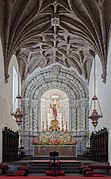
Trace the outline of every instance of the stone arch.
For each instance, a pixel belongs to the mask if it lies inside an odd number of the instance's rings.
[[[24,104],[25,109],[28,113],[25,118],[24,126],[27,126],[27,130],[31,131],[36,129],[37,125],[40,129],[40,101],[41,97],[47,90],[56,88],[61,90],[65,92],[67,95],[69,99],[69,112],[70,110],[69,124],[70,130],[73,131],[78,130],[77,125],[82,125],[83,124],[79,124],[79,123],[83,123],[81,117],[81,111],[85,110],[84,111],[85,121],[84,127],[84,131],[87,127],[86,112],[85,112],[88,107],[88,90],[81,78],[74,72],[63,68],[62,69],[60,65],[56,65],[51,68],[46,69],[38,72],[32,76],[26,84],[26,89],[25,87],[23,95],[24,99]],[[77,118],[79,122],[78,124],[77,123]],[[35,122],[35,118],[37,119]],[[26,131],[25,127],[24,128]]]

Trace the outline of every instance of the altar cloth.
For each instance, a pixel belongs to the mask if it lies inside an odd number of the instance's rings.
[[[34,157],[43,156],[49,156],[49,153],[54,151],[59,152],[59,156],[62,156],[60,157],[65,156],[76,157],[77,155],[77,150],[76,145],[33,145],[33,155]]]

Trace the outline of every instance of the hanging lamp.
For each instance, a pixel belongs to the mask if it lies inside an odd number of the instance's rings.
[[[27,114],[23,111],[22,111],[21,107],[22,109],[22,100],[21,96],[19,92],[19,74],[18,76],[18,94],[14,101],[14,103],[11,110],[10,114],[16,119],[16,124],[17,122],[18,126],[20,126],[22,122],[22,118]],[[12,110],[16,108],[14,107],[16,103],[17,101],[18,106],[15,111]]]
[[[96,133],[96,127],[98,123],[98,120],[103,117],[102,111],[100,106],[99,101],[96,94],[96,60],[94,57],[94,91],[93,89],[94,94],[91,100],[91,103],[89,109],[89,115],[90,113],[89,117],[92,121],[92,123],[94,127],[94,133]]]

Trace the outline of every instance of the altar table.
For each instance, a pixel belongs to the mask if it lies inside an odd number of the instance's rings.
[[[77,156],[77,152],[76,145],[33,145],[33,156],[35,157],[42,156],[40,157],[45,156],[49,156],[50,151],[51,152],[55,152],[53,151],[59,152],[59,156],[66,156],[75,157]]]

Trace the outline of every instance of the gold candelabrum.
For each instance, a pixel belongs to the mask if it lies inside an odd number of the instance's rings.
[[[56,119],[51,120],[51,124],[48,128],[48,121],[47,118],[45,124],[43,120],[42,123],[42,132],[46,132],[51,131],[49,132],[54,131],[61,131],[66,132],[64,131],[68,132],[68,123],[66,120],[65,125],[63,119],[62,120],[61,128],[60,129],[59,123],[60,122]]]

